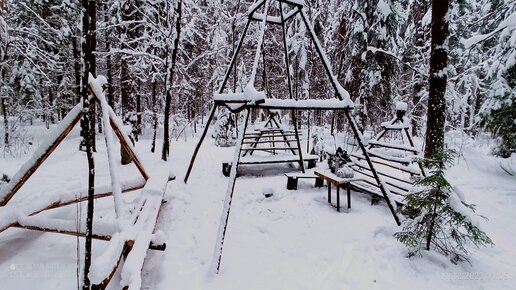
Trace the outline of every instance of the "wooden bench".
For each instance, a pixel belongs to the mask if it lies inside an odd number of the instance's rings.
[[[276,155],[272,155],[270,156],[259,156],[261,157],[254,156],[250,156],[242,157],[239,164],[243,165],[264,164],[289,163],[299,162],[299,156],[295,155],[282,156]],[[319,158],[317,155],[313,155],[307,154],[309,155],[303,156],[303,161],[308,162],[306,169],[314,168]],[[232,164],[231,162],[222,162],[222,173],[228,178],[231,170]]]
[[[331,184],[335,185],[337,190],[336,195],[336,208],[340,213],[340,188],[345,184],[347,191],[347,200],[348,208],[351,208],[351,195],[350,197],[351,182],[358,181],[362,180],[359,178],[342,178],[328,171],[317,171],[317,170],[313,173],[320,178],[328,182],[328,203],[332,204],[331,203]]]
[[[298,180],[298,179],[303,178],[314,178],[315,180],[315,187],[319,188],[323,186],[323,179],[319,178],[319,177],[312,173],[286,173],[285,176],[287,176],[288,180],[287,181],[287,189],[290,190],[297,190]]]

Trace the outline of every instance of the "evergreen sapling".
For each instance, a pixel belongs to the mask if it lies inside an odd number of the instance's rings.
[[[492,240],[482,231],[474,220],[474,205],[466,203],[459,197],[460,193],[452,187],[445,177],[445,169],[452,164],[456,155],[456,151],[445,149],[437,152],[432,159],[423,160],[423,166],[426,170],[427,176],[416,180],[414,189],[405,198],[406,205],[399,211],[408,218],[402,222],[402,231],[395,233],[394,237],[409,248],[408,257],[420,256],[422,249],[435,251],[447,257],[454,263],[468,259],[467,243],[472,243],[477,247],[482,246],[493,245]]]

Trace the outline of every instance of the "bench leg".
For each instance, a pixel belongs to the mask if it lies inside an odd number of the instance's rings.
[[[347,199],[348,209],[352,208],[351,207],[351,203],[350,190],[351,186],[349,182],[347,185]]]
[[[290,190],[297,190],[297,187],[298,179],[293,177],[288,177],[287,184],[287,189]]]
[[[315,187],[319,188],[324,186],[323,179],[318,177],[315,180]]]
[[[222,166],[222,172],[224,175],[224,176],[228,177],[230,176],[231,168],[231,164],[229,163],[223,163]]]
[[[328,180],[328,203],[332,204],[331,203],[331,184]]]
[[[340,212],[340,185],[337,185],[336,193],[337,205],[337,211]]]

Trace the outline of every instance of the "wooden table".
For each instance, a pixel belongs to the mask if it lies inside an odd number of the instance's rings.
[[[319,171],[317,170],[313,173],[320,178],[328,182],[328,203],[332,204],[331,203],[331,184],[335,185],[337,190],[336,195],[336,203],[337,211],[341,212],[340,211],[340,188],[344,185],[346,185],[347,193],[347,200],[348,208],[351,208],[351,199],[350,194],[351,182],[356,181],[360,181],[360,178],[341,178],[334,174],[329,171]]]

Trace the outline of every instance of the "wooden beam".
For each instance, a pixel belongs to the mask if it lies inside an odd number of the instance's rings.
[[[127,241],[124,245],[124,246],[116,264],[116,265],[109,274],[100,284],[96,284],[92,285],[91,290],[102,290],[106,289],[109,283],[113,277],[117,270],[119,265],[122,260],[122,258],[128,255],[132,248],[132,243],[131,241]]]
[[[72,119],[68,126],[63,129],[59,134],[52,142],[50,146],[36,159],[33,164],[22,173],[23,175],[12,188],[11,190],[4,195],[0,203],[0,207],[5,206],[33,174],[44,162],[54,151],[58,146],[70,132],[77,123],[81,118],[84,112],[80,111],[74,116],[70,116]],[[25,163],[20,170],[24,170],[24,166],[30,162],[34,161],[30,160]],[[75,107],[70,113],[74,112]],[[39,153],[36,151],[35,155]],[[82,105],[80,104],[76,106]]]
[[[217,107],[218,106],[214,105],[211,111],[200,139],[195,148],[187,170],[187,172],[184,179],[184,183],[187,183],[189,177],[195,161],[196,157],[205,137],[209,129],[210,123],[214,115]]]
[[[87,196],[84,196],[84,197],[72,199],[70,200],[58,201],[51,204],[44,208],[40,208],[29,214],[27,215],[32,216],[33,216],[44,211],[61,207],[85,201],[87,200]],[[124,189],[122,192],[124,193],[136,190],[143,188],[144,184],[142,185],[138,185],[128,188]],[[112,192],[105,192],[107,193],[103,193],[95,194],[94,198],[97,199],[112,196]],[[12,227],[18,222],[13,222],[15,223],[8,224],[1,228],[0,229],[0,233],[11,227]]]
[[[146,171],[141,162],[138,158],[134,151],[132,146],[128,144],[121,130],[117,125],[111,116],[110,117],[110,121],[111,127],[112,127],[115,134],[119,140],[121,145],[127,152],[130,156],[133,161],[141,174],[143,176],[145,180],[149,180],[149,176]]]

